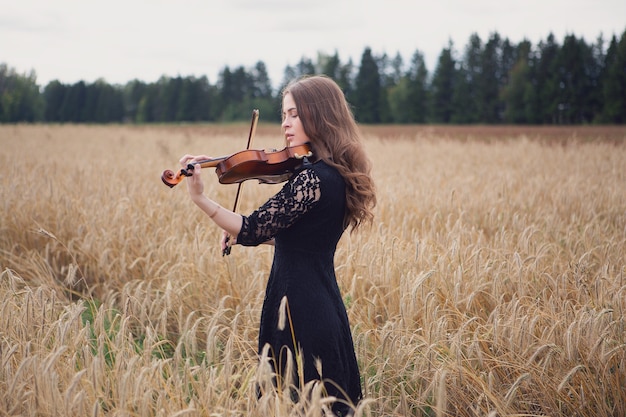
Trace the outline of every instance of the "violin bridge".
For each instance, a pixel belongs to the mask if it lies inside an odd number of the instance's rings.
[[[307,154],[301,155],[297,153],[294,153],[294,157],[297,159],[302,159],[307,158],[312,156],[313,154],[310,150]]]

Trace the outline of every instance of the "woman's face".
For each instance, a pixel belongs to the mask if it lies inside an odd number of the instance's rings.
[[[299,117],[296,105],[291,94],[287,93],[283,98],[282,109],[282,127],[284,131],[286,146],[290,147],[302,145],[310,141],[304,130],[301,120]]]

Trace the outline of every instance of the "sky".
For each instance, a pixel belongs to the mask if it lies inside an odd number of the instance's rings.
[[[440,53],[451,41],[459,57],[474,32],[485,42],[494,31],[515,44],[525,39],[535,45],[552,33],[560,43],[570,33],[593,44],[601,33],[607,43],[613,35],[619,38],[626,30],[626,0],[340,0],[106,0],[0,0],[0,61],[21,74],[35,73],[40,87],[55,79],[70,85],[81,80],[90,83],[100,78],[111,84],[124,84],[134,79],[153,83],[163,76],[207,76],[211,85],[217,82],[219,72],[228,66],[231,70],[241,66],[250,70],[259,60],[265,63],[270,79],[275,86],[282,82],[285,66],[295,66],[303,57],[315,61],[319,52],[329,55],[337,54],[343,64],[350,59],[358,66],[364,49],[368,46],[375,56],[400,54],[407,66],[415,50],[423,53],[429,72],[433,71]]]

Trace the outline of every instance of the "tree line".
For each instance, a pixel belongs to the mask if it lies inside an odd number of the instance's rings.
[[[452,42],[441,51],[432,74],[427,70],[423,54],[417,49],[406,64],[398,52],[394,57],[373,54],[370,47],[364,48],[359,65],[341,60],[337,52],[333,55],[319,53],[315,60],[303,57],[296,65],[285,67],[282,87],[289,80],[302,75],[323,73],[335,79],[344,91],[359,123],[518,124],[584,124],[595,123],[622,124],[626,122],[626,31],[618,38],[614,34],[607,43],[600,34],[593,44],[570,33],[559,43],[552,33],[535,45],[526,39],[516,44],[494,32],[485,40],[473,33],[462,51],[456,51]],[[130,81],[124,85],[111,85],[103,79],[90,83],[65,84],[55,80],[42,87],[37,84],[35,71],[21,75],[6,64],[0,64],[0,123],[30,122],[63,123],[133,123],[222,122],[248,119],[251,109],[258,108],[267,120],[279,120],[280,89],[274,90],[263,60],[252,67],[223,68],[214,85],[205,77],[162,76],[157,82]]]

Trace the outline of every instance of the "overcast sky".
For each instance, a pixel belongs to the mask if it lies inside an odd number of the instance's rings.
[[[225,66],[250,68],[258,61],[265,62],[272,83],[276,85],[282,81],[284,68],[298,63],[303,56],[315,61],[318,51],[331,55],[337,52],[343,64],[351,57],[358,66],[364,47],[370,47],[375,55],[386,53],[392,57],[399,51],[407,65],[416,49],[424,54],[428,68],[432,72],[440,52],[451,39],[460,54],[472,33],[477,33],[484,42],[495,31],[515,44],[526,38],[535,45],[553,32],[560,43],[566,34],[573,34],[593,44],[601,33],[607,42],[615,34],[618,38],[626,29],[626,0],[355,0],[110,0],[97,2],[89,0],[0,0],[0,61],[20,73],[36,72],[38,84],[43,86],[55,79],[65,83],[92,82],[101,77],[111,84],[124,84],[133,79],[154,83],[161,76],[207,76],[211,84],[215,84],[218,74]]]

